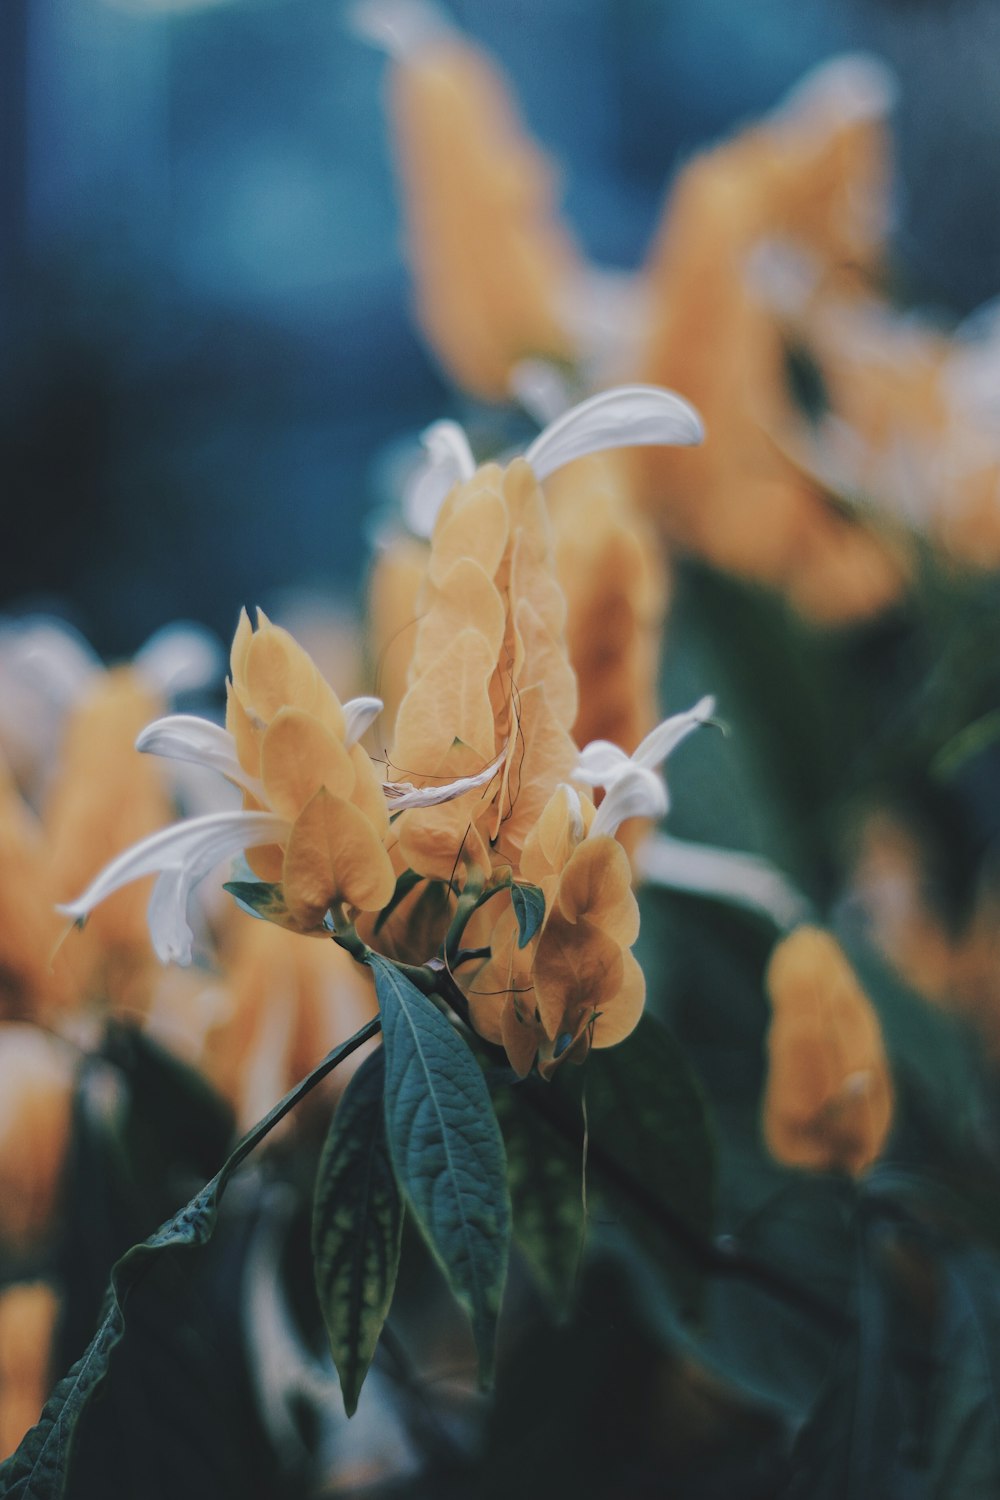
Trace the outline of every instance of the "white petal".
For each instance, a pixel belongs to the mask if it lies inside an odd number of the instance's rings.
[[[266,801],[260,781],[245,772],[239,762],[234,739],[226,730],[210,721],[191,715],[170,715],[155,721],[146,727],[137,738],[135,747],[138,751],[196,764],[216,770],[260,800]]]
[[[411,477],[403,495],[403,511],[408,526],[417,536],[429,536],[443,501],[454,486],[473,476],[476,467],[474,458],[465,433],[459,424],[451,421],[441,421],[431,425],[420,435],[427,456]]]
[[[666,813],[669,803],[666,785],[654,772],[643,767],[633,765],[618,776],[608,790],[594,818],[588,837],[594,837],[603,834],[613,836],[622,822],[633,817],[657,820]]]
[[[131,847],[105,867],[79,898],[57,909],[81,924],[97,905],[120,888],[153,872],[161,876],[150,902],[150,913],[157,926],[151,933],[157,954],[181,955],[180,962],[190,961],[190,930],[185,919],[188,892],[221,861],[247,848],[286,840],[290,828],[288,822],[267,812],[233,812],[211,814],[170,826]],[[165,872],[170,878],[161,880]]]
[[[87,689],[103,671],[99,660],[83,637],[71,627],[58,619],[39,616],[5,626],[0,634],[0,654],[11,671],[31,684],[45,701],[63,712],[79,701]]]
[[[541,425],[549,424],[561,417],[573,404],[569,382],[564,372],[550,361],[538,358],[520,360],[511,370],[508,381],[509,390],[527,414]]]
[[[540,481],[576,458],[604,449],[648,445],[688,445],[700,443],[704,435],[703,423],[694,408],[679,395],[653,386],[634,385],[616,388],[594,396],[568,411],[543,431],[524,454]]]
[[[418,788],[407,782],[387,782],[383,784],[383,791],[394,813],[408,808],[433,806],[453,800],[468,791],[485,784],[498,774],[506,754],[506,745],[495,760],[481,772],[436,787]]]
[[[219,641],[210,631],[198,625],[175,622],[154,633],[134,658],[133,665],[145,682],[154,692],[168,700],[181,693],[201,690],[221,680],[225,667],[225,654]]]
[[[632,758],[635,764],[648,767],[660,765],[678,744],[692,732],[710,720],[715,708],[715,698],[707,694],[690,710],[670,717],[654,728],[643,740],[635,751]]]
[[[350,28],[358,38],[379,48],[395,59],[408,59],[424,47],[446,38],[453,32],[446,18],[436,6],[424,0],[359,0],[349,8],[348,21]]]
[[[770,116],[771,122],[799,127],[817,118],[831,124],[847,124],[884,118],[895,106],[899,93],[897,77],[883,60],[873,54],[859,52],[841,54],[814,67],[796,84]]]
[[[770,862],[758,856],[689,842],[658,833],[644,841],[636,852],[635,865],[641,878],[664,887],[708,896],[765,914],[783,931],[815,918],[809,900]]]
[[[571,842],[575,846],[583,839],[585,831],[581,799],[579,794],[574,787],[566,783],[560,783],[557,787],[557,792],[562,794],[567,803],[570,820],[570,830]]]
[[[346,748],[350,748],[357,742],[384,707],[383,700],[373,696],[365,696],[350,700],[343,705],[346,725],[345,742]]]
[[[633,764],[630,757],[619,747],[605,740],[597,740],[589,743],[581,752],[573,776],[588,785],[607,787]]]

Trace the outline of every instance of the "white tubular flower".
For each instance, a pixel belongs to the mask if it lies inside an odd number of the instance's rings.
[[[574,777],[588,785],[605,789],[605,796],[591,826],[590,835],[605,834],[613,836],[622,822],[633,816],[657,820],[665,815],[669,807],[669,796],[665,782],[656,769],[687,736],[710,719],[715,707],[715,697],[705,696],[692,709],[664,720],[647,735],[630,757],[619,747],[607,741],[593,741],[582,750]]]
[[[96,906],[120,888],[151,873],[159,875],[149,902],[148,919],[154,949],[161,962],[175,961],[185,965],[191,962],[193,935],[185,914],[191,889],[223,861],[247,849],[284,841],[288,836],[290,823],[269,812],[226,812],[206,815],[171,826],[136,844],[106,866],[79,898],[57,909],[81,926]]]
[[[155,632],[134,657],[133,666],[151,691],[168,700],[182,693],[202,690],[217,681],[223,668],[225,657],[219,640],[203,626],[182,622],[175,622]]]
[[[408,782],[384,782],[383,791],[393,813],[409,808],[434,806],[454,799],[468,791],[484,785],[498,774],[506,757],[507,749],[506,743],[498,756],[481,772],[435,787],[417,788]]]
[[[193,764],[217,771],[229,780],[261,801],[266,801],[262,785],[258,779],[249,775],[240,764],[232,735],[222,727],[200,717],[191,715],[170,715],[157,720],[147,726],[136,739],[135,746],[137,751]]]
[[[569,462],[593,453],[614,448],[658,445],[697,446],[704,439],[704,427],[696,410],[678,394],[653,386],[635,385],[619,387],[597,394],[557,416],[532,443],[524,454],[540,483]],[[440,507],[451,488],[474,474],[475,463],[464,432],[456,423],[436,423],[421,436],[429,456],[412,479],[403,504],[407,522],[417,535],[429,536]]]
[[[770,919],[779,930],[785,932],[817,918],[810,902],[775,865],[760,856],[695,843],[658,833],[645,840],[635,853],[636,872],[642,880],[667,888],[703,896],[748,910]]]

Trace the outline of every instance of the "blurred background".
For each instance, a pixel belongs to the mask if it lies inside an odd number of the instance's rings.
[[[340,0],[6,0],[0,11],[0,436],[6,531],[0,555],[0,608],[14,612],[46,606],[68,615],[106,656],[128,655],[164,620],[186,615],[229,636],[239,604],[271,601],[292,586],[356,594],[366,563],[365,525],[377,497],[378,456],[387,442],[447,412],[452,400],[413,331],[387,134],[380,105],[385,59],[353,37]],[[464,0],[449,7],[456,21],[502,62],[531,131],[564,167],[564,208],[584,248],[597,263],[632,268],[644,254],[667,183],[688,152],[770,107],[812,62],[843,48],[870,48],[890,61],[902,84],[895,120],[899,181],[896,249],[902,299],[960,315],[996,293],[1000,280],[1000,94],[995,88],[1000,12],[991,1],[942,4],[916,0],[762,0],[751,8],[728,0]]]

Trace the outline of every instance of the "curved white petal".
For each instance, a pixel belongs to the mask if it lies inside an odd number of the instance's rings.
[[[403,496],[404,517],[411,530],[418,536],[429,536],[443,501],[455,485],[471,477],[475,472],[476,464],[464,430],[459,424],[447,420],[434,423],[421,434],[421,442],[426,452],[426,457],[411,477]]]
[[[244,771],[239,761],[233,736],[220,726],[194,715],[170,715],[153,722],[142,731],[134,744],[138,751],[211,768],[261,800],[266,800],[261,782]]]
[[[481,772],[436,787],[418,788],[407,782],[383,782],[383,792],[394,813],[408,808],[433,806],[452,800],[473,789],[485,784],[498,774],[506,754],[506,745],[496,759]]]
[[[160,959],[189,963],[191,954],[191,933],[186,920],[186,902],[191,889],[219,863],[244,849],[286,840],[290,828],[288,822],[269,813],[253,812],[214,813],[170,826],[135,845],[113,860],[75,901],[58,906],[58,911],[82,924],[97,905],[120,888],[154,872],[159,875],[149,906],[152,941]]]
[[[640,878],[667,888],[704,895],[766,915],[783,931],[815,918],[810,902],[775,865],[758,856],[689,842],[658,833],[644,841],[636,852],[635,865]]]
[[[591,825],[588,837],[603,835],[613,836],[622,822],[633,817],[657,820],[665,814],[669,805],[667,789],[662,779],[652,771],[643,767],[632,765],[617,777],[607,791]]]
[[[375,696],[362,696],[348,701],[343,706],[346,727],[345,738],[345,747],[350,748],[357,742],[384,707],[383,701]]]
[[[676,393],[652,386],[635,385],[619,387],[593,396],[565,413],[543,431],[527,450],[525,457],[539,480],[543,480],[558,469],[575,459],[603,449],[650,445],[688,445],[700,443],[704,436],[703,424],[695,409]]]
[[[619,747],[606,740],[597,740],[591,742],[581,750],[578,762],[573,774],[575,778],[591,786],[608,786],[632,764],[630,757]]]
[[[562,794],[567,804],[570,820],[570,833],[571,841],[574,847],[583,839],[585,832],[585,827],[580,796],[576,789],[567,783],[560,783],[557,787],[557,792]]]
[[[799,127],[816,117],[834,124],[847,124],[884,118],[895,107],[899,94],[898,80],[886,63],[874,54],[858,52],[840,54],[813,67],[791,90],[770,116],[771,122]]]
[[[135,656],[133,664],[145,683],[160,696],[169,699],[183,692],[199,691],[220,680],[224,672],[226,659],[221,644],[209,630],[196,624],[174,623],[155,632]]]
[[[709,720],[715,709],[715,698],[707,694],[690,710],[670,717],[659,724],[646,736],[634,752],[632,759],[635,764],[651,768],[661,764],[677,745],[691,733]]]
[[[395,59],[405,61],[424,47],[448,37],[452,29],[443,13],[427,0],[359,0],[348,11],[348,21],[350,28],[358,38],[379,48]]]
[[[69,625],[55,618],[38,616],[9,623],[0,630],[0,662],[19,678],[30,684],[42,699],[62,712],[71,708],[103,671],[100,661],[83,636]]]
[[[564,371],[550,361],[540,358],[528,358],[520,361],[513,366],[508,379],[509,390],[527,414],[541,425],[552,423],[564,414],[573,404],[569,383]]]

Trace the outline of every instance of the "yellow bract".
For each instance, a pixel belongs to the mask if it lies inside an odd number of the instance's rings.
[[[390,101],[406,217],[409,264],[414,277],[419,321],[436,355],[457,384],[486,399],[505,399],[511,367],[528,353],[567,359],[573,351],[559,313],[559,295],[580,266],[574,247],[552,213],[552,170],[521,132],[503,83],[487,60],[473,48],[450,38],[423,47],[394,67]]]
[[[310,658],[287,631],[272,624],[261,611],[256,632],[243,611],[232,646],[227,721],[243,770],[263,788],[263,798],[245,792],[247,809],[268,807],[292,825],[288,843],[247,850],[248,863],[261,880],[281,883],[291,919],[307,930],[321,926],[326,910],[337,901],[365,910],[377,910],[391,898],[395,877],[384,844],[390,825],[380,778],[360,745],[346,743],[347,726],[343,707]]]
[[[489,464],[451,492],[439,513],[431,544],[427,584],[416,603],[418,617],[407,690],[400,707],[390,761],[396,775],[428,788],[481,771],[500,755],[504,761],[493,781],[441,806],[403,812],[395,826],[405,858],[419,873],[448,879],[459,860],[477,865],[487,877],[493,866],[512,866],[556,785],[571,775],[577,754],[569,731],[576,713],[576,687],[561,631],[566,607],[555,578],[544,502],[529,465],[517,460],[506,471]]]
[[[856,1174],[865,1170],[882,1152],[892,1119],[892,1089],[878,1019],[838,943],[826,931],[801,926],[777,946],[768,968],[767,984],[772,1004],[772,1021],[768,1039],[769,1071],[763,1110],[763,1130],[769,1149],[781,1162],[820,1170],[841,1170]]]

